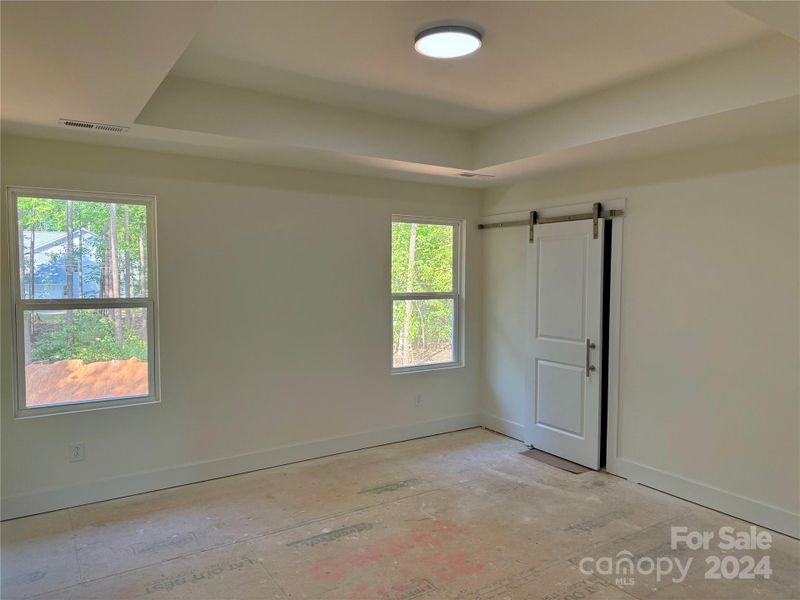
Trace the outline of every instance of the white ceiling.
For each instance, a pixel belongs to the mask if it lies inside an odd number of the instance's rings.
[[[550,152],[503,164],[489,170],[505,182],[524,179],[541,174],[548,174],[602,165],[611,162],[630,162],[707,147],[757,141],[766,138],[795,134],[800,130],[800,106],[796,98],[789,98],[753,105],[700,118],[675,123]]]
[[[785,25],[798,12],[784,3],[762,2],[147,2],[24,2],[0,1],[1,47],[0,115],[4,134],[17,134],[358,174],[481,187],[565,169],[708,144],[799,132],[800,66],[796,28]],[[416,55],[411,42],[417,29],[446,21],[474,25],[484,31],[484,47],[475,55],[452,61],[437,61]],[[63,128],[59,117],[130,126],[122,135]],[[462,171],[474,171],[494,178],[463,179]]]
[[[761,23],[720,2],[394,2],[219,2],[172,71],[174,75],[333,103],[467,128],[479,127],[746,41],[767,30]],[[478,53],[458,60],[443,61],[420,56],[413,50],[413,36],[422,26],[444,22],[474,24],[484,32],[484,46]]]
[[[1,31],[0,72],[2,79],[2,116],[5,121],[56,125],[59,118],[94,121],[109,124],[129,125],[134,120],[191,40],[212,4],[200,2],[4,2],[0,2],[0,21]]]

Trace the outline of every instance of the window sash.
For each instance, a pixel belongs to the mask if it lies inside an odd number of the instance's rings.
[[[75,298],[74,300],[94,302],[109,300],[155,300],[157,292],[157,283],[155,258],[156,252],[155,225],[155,197],[113,193],[101,193],[52,189],[48,188],[8,187],[8,220],[10,247],[10,254],[14,274],[11,285],[14,304],[36,302],[59,302],[63,299],[25,299],[20,286],[20,258],[19,254],[18,205],[17,198],[22,197],[32,197],[40,199],[81,201],[114,204],[145,205],[147,212],[146,228],[147,238],[147,295],[134,298]]]
[[[27,307],[20,303],[15,307],[15,319],[14,342],[16,346],[16,359],[17,417],[23,417],[72,412],[81,412],[99,409],[156,402],[158,398],[157,379],[156,380],[157,367],[155,337],[155,317],[154,302],[150,300],[139,300],[135,302],[120,303],[116,301],[99,303],[94,303],[90,306],[84,303],[61,302],[57,305],[51,303],[46,306]],[[105,398],[94,400],[84,400],[58,404],[29,407],[26,403],[27,396],[26,387],[24,336],[24,315],[27,310],[51,310],[88,309],[117,308],[144,308],[147,312],[148,385],[148,394],[144,396],[128,396],[116,398]]]
[[[412,223],[426,225],[444,225],[453,227],[452,254],[452,269],[451,290],[444,292],[390,292],[394,295],[418,293],[423,294],[458,294],[460,291],[460,282],[461,278],[460,269],[461,260],[460,255],[461,244],[460,240],[461,236],[461,221],[452,219],[428,217],[418,217],[398,215],[392,216],[392,223]]]
[[[25,187],[9,187],[7,195],[8,214],[6,219],[10,244],[12,308],[13,312],[12,343],[14,364],[12,382],[15,398],[15,418],[25,418],[102,409],[159,402],[160,397],[159,382],[157,281],[155,197],[113,193],[101,193]],[[146,225],[147,275],[147,295],[134,298],[119,297],[115,298],[24,299],[20,285],[19,227],[18,197],[31,197],[45,199],[145,205],[147,213]],[[104,308],[145,308],[147,312],[148,386],[148,395],[89,401],[79,401],[48,406],[26,407],[24,339],[24,311],[39,310],[102,309]]]
[[[429,217],[419,217],[407,215],[392,215],[392,223],[408,223],[446,225],[453,227],[452,270],[452,291],[440,292],[390,292],[392,308],[395,301],[410,300],[428,300],[445,299],[453,301],[453,359],[445,362],[430,363],[397,367],[392,362],[391,373],[405,373],[458,367],[463,365],[462,331],[463,329],[462,316],[462,247],[461,234],[463,221],[456,219]],[[390,327],[390,333],[394,333]]]

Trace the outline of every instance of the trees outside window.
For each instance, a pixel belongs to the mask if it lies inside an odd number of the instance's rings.
[[[392,262],[391,267],[393,315],[393,369],[406,370],[456,365],[460,363],[459,333],[460,289],[460,221],[406,217],[393,217],[392,230]]]
[[[101,195],[12,188],[9,193],[18,276],[15,280],[15,333],[18,412],[21,416],[156,401],[156,304],[150,268],[154,261],[154,199],[117,195]]]

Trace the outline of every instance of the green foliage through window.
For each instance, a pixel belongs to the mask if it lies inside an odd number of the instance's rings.
[[[149,395],[152,370],[149,320],[155,307],[150,291],[148,241],[148,205],[136,199],[128,202],[105,199],[48,198],[43,195],[16,195],[16,246],[19,299],[22,304],[22,329],[18,335],[24,354],[24,407],[34,407],[117,398],[140,397]]]
[[[453,241],[454,227],[450,225],[395,222],[392,226],[392,293],[409,292],[451,292],[453,284]]]
[[[391,281],[393,297],[393,366],[401,367],[454,361],[454,338],[456,311],[455,267],[454,261],[456,226],[451,224],[404,222],[392,222],[392,258]],[[441,297],[427,298],[416,298],[415,294],[433,294]]]
[[[31,356],[34,361],[42,361],[81,360],[88,363],[101,361],[137,359],[143,362],[147,361],[146,324],[143,308],[106,310],[94,309],[67,311],[55,314],[42,311],[32,311],[27,317],[36,320],[36,332],[31,344]],[[115,323],[114,319],[116,311],[122,312],[123,328],[122,343],[118,344],[115,335]]]

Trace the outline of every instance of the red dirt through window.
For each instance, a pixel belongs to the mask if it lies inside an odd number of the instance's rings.
[[[112,398],[117,397],[144,396],[148,395],[148,364],[135,358],[127,360],[116,360],[85,363],[80,360],[67,360],[48,363],[33,363],[26,366],[26,403],[28,407],[53,404]]]

